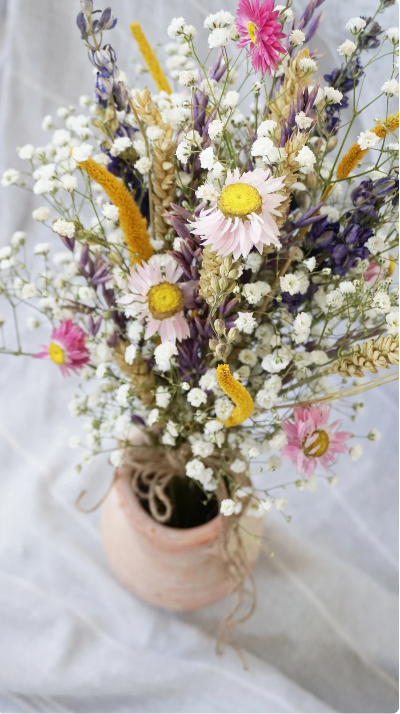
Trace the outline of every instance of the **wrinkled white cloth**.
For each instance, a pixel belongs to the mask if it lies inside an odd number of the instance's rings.
[[[245,672],[235,651],[229,648],[221,659],[214,654],[216,628],[230,605],[225,602],[198,612],[181,615],[157,610],[133,598],[115,581],[104,558],[99,535],[99,514],[84,515],[73,504],[82,487],[89,490],[83,502],[90,506],[105,492],[112,470],[102,458],[78,476],[73,469],[78,453],[66,448],[68,437],[82,428],[66,409],[75,379],[64,380],[52,364],[1,356],[0,455],[0,712],[392,712],[397,710],[397,542],[397,391],[393,385],[364,394],[366,410],[355,425],[349,419],[350,407],[345,408],[345,427],[360,436],[377,426],[383,437],[378,445],[360,439],[366,453],[356,464],[343,456],[338,465],[339,484],[334,489],[321,482],[316,492],[276,491],[288,497],[289,525],[277,511],[266,516],[265,550],[255,570],[259,605],[253,618],[236,632],[236,643],[247,657],[249,669]],[[42,117],[92,91],[93,75],[75,24],[77,0],[1,0],[0,7],[1,99],[0,103],[1,169],[20,165],[14,147],[29,142],[39,146],[49,140],[40,130]],[[127,26],[137,18],[153,43],[167,41],[165,29],[171,17],[183,15],[200,30],[205,15],[222,7],[234,11],[234,0],[179,0],[146,2],[114,0],[113,6],[120,23],[109,37],[118,54],[120,67],[128,72],[135,84],[131,61],[135,51]],[[338,64],[337,48],[349,35],[344,24],[350,15],[374,13],[379,0],[358,0],[348,3],[325,0],[325,24],[312,42],[325,56],[324,67],[331,69]],[[56,239],[30,220],[31,210],[45,202],[12,188],[0,192],[1,244],[6,244],[14,230],[27,230],[29,244]],[[374,99],[390,71],[384,60],[365,87],[365,104]],[[47,327],[32,335],[21,323],[23,343],[34,350],[48,337]],[[289,464],[268,476],[268,484],[279,484],[296,478]],[[378,110],[374,104],[357,124],[357,131],[368,128]],[[393,7],[383,18],[384,27],[394,26],[396,19]],[[304,9],[305,1],[294,0],[295,9]],[[6,334],[11,340],[12,326],[6,324]]]

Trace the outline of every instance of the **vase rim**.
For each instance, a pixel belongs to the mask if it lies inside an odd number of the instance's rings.
[[[132,523],[133,527],[151,540],[159,542],[161,549],[164,545],[165,550],[191,548],[215,541],[221,533],[221,517],[219,513],[213,519],[201,525],[190,528],[174,528],[155,521],[141,505],[131,486],[131,469],[126,466],[121,466],[116,471],[114,484],[119,498],[128,518]]]

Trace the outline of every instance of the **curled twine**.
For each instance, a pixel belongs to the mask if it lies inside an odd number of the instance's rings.
[[[161,446],[150,444],[127,449],[125,453],[124,464],[132,470],[132,488],[138,499],[147,503],[151,515],[157,523],[166,523],[172,515],[173,506],[165,491],[171,480],[176,476],[186,478],[186,465],[191,453],[189,445],[184,444],[177,450],[167,450]],[[245,550],[240,525],[241,515],[222,519],[222,537],[220,541],[220,554],[234,584],[231,595],[236,595],[237,602],[221,623],[218,630],[216,646],[216,653],[221,656],[226,646],[230,644],[234,647],[243,664],[243,668],[247,670],[247,663],[241,650],[232,644],[233,634],[237,626],[246,622],[253,614],[257,604],[255,584]],[[216,494],[219,501],[230,496],[227,485],[222,478]],[[229,473],[230,479],[243,486],[251,485],[249,478],[243,484],[243,478],[226,467]],[[203,461],[217,472],[219,466],[219,458],[210,456]],[[250,500],[250,496],[242,501],[244,513]],[[248,609],[243,614],[239,614],[248,598]]]

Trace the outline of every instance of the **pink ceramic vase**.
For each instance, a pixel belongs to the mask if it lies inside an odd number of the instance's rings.
[[[122,467],[117,470],[115,482],[103,505],[101,530],[104,549],[114,574],[130,592],[147,602],[160,607],[180,611],[202,608],[222,599],[234,590],[236,582],[226,558],[226,544],[229,550],[235,547],[235,533],[228,531],[228,541],[224,541],[222,516],[218,516],[211,521],[198,527],[183,529],[175,529],[155,522],[142,507],[131,489],[131,473],[128,467]],[[262,519],[244,515],[241,519],[241,536],[244,558],[249,571],[259,556],[260,544],[258,537],[262,531]]]

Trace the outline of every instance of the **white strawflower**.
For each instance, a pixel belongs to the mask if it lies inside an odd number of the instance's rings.
[[[325,303],[328,308],[337,309],[339,309],[343,304],[343,297],[340,291],[338,290],[333,290],[332,292],[328,293],[327,297],[326,295]]]
[[[257,133],[258,138],[268,137],[274,134],[274,132],[277,126],[277,122],[273,120],[265,120],[258,126]]]
[[[291,356],[289,352],[285,349],[279,349],[274,352],[264,357],[261,364],[262,368],[267,371],[271,373],[278,373],[286,368],[291,360]]]
[[[54,123],[52,118],[51,115],[47,115],[43,118],[42,123],[42,129],[45,131],[47,131],[53,128],[54,127]]]
[[[361,445],[354,445],[356,446],[350,448],[349,453],[351,461],[355,462],[356,461],[362,456],[363,452]]]
[[[234,109],[238,104],[240,97],[240,96],[239,92],[232,90],[227,92],[227,93],[223,99],[222,103],[223,107],[228,108]]]
[[[23,160],[29,160],[33,157],[34,153],[34,149],[33,145],[29,144],[27,144],[23,146],[18,148],[17,151],[18,156]]]
[[[271,288],[269,284],[263,281],[255,281],[257,282],[247,284],[242,287],[242,293],[245,297],[249,304],[255,305],[265,296],[270,292]]]
[[[204,28],[212,30],[218,27],[222,27],[230,25],[234,22],[234,16],[229,12],[225,10],[221,10],[216,13],[208,15],[204,22]]]
[[[296,317],[293,324],[294,338],[297,344],[305,341],[308,339],[312,320],[310,314],[303,312],[299,312]]]
[[[102,211],[102,212],[106,219],[110,220],[111,221],[117,221],[119,217],[119,211],[118,207],[110,203],[106,203],[108,204],[103,204]]]
[[[157,406],[161,408],[167,408],[171,399],[171,395],[167,387],[161,386],[157,388],[155,396]]]
[[[382,139],[373,132],[368,130],[360,133],[358,137],[357,142],[361,149],[364,150],[368,149],[373,148],[379,144]]]
[[[269,440],[269,444],[271,448],[278,450],[282,449],[287,445],[288,441],[288,437],[285,431],[279,429],[275,435]]]
[[[226,421],[231,415],[234,409],[234,405],[230,399],[226,397],[221,397],[216,400],[214,406],[215,411],[217,418],[222,421]]]
[[[145,156],[135,162],[134,167],[143,175],[148,174],[151,168],[151,159]]]
[[[147,425],[150,427],[154,425],[158,421],[159,417],[159,410],[157,409],[152,409],[149,413],[147,419]]]
[[[372,302],[373,308],[383,313],[388,313],[391,308],[391,303],[389,295],[387,293],[380,291],[375,296]]]
[[[155,126],[151,126],[149,127],[148,127],[146,132],[148,137],[151,141],[157,141],[162,135],[163,137],[164,131],[159,127]]]
[[[33,331],[34,330],[39,328],[40,326],[40,321],[35,317],[29,317],[27,320],[27,325],[28,329]]]
[[[41,243],[37,243],[34,249],[34,254],[39,255],[46,255],[50,252],[51,248],[52,247],[50,243],[46,243],[45,242]]]
[[[7,186],[15,184],[18,182],[20,175],[19,171],[18,171],[14,169],[8,169],[4,171],[2,176],[1,183],[3,186]]]
[[[230,33],[228,28],[215,28],[208,37],[208,44],[210,49],[226,46],[230,39]]]
[[[339,284],[339,289],[342,294],[353,294],[357,291],[354,285],[351,281],[344,281]]]
[[[199,481],[203,486],[207,487],[210,483],[212,479],[213,473],[212,468],[206,468],[202,461],[196,458],[191,461],[187,462],[186,467],[186,475],[190,478],[192,478]]]
[[[386,34],[391,42],[395,45],[399,43],[399,28],[397,27],[393,27],[388,29]]]
[[[323,91],[325,97],[328,103],[338,103],[340,104],[343,97],[343,95],[339,90],[335,89],[332,87],[325,87]]]
[[[219,386],[216,369],[212,368],[207,371],[204,375],[202,375],[199,381],[199,385],[203,390],[212,391],[220,387]]]
[[[311,257],[311,258],[304,260],[303,259],[303,263],[307,268],[310,272],[313,272],[316,266],[316,259],[315,257]]]
[[[128,365],[132,365],[137,353],[137,348],[135,345],[131,344],[126,349],[124,357],[125,361]]]
[[[72,158],[79,163],[82,162],[87,161],[93,151],[93,146],[84,142],[82,145],[73,147],[72,152]]]
[[[231,464],[229,469],[235,473],[242,473],[246,470],[247,466],[246,462],[242,460],[238,459],[235,459]]]
[[[338,50],[339,54],[345,57],[349,57],[353,55],[357,48],[356,44],[352,41],[351,40],[347,40],[339,46],[337,52]]]
[[[224,125],[222,121],[218,119],[215,119],[208,125],[208,129],[207,129],[210,139],[213,140],[218,137],[222,135]]]
[[[53,231],[61,236],[69,238],[73,237],[75,233],[75,226],[73,222],[70,222],[63,219],[59,219],[54,222],[52,227]]]
[[[21,295],[23,299],[30,299],[36,296],[38,293],[36,286],[34,283],[26,283],[23,287],[21,291]]]
[[[206,181],[204,184],[200,185],[196,192],[196,196],[202,200],[211,202],[215,202],[218,200],[220,193],[217,187],[212,183]]]
[[[280,285],[282,292],[287,292],[291,295],[297,294],[301,292],[301,284],[300,280],[296,275],[288,272],[285,276],[280,277]]]
[[[295,121],[299,129],[307,129],[312,125],[313,121],[313,119],[309,117],[307,117],[304,111],[302,111],[295,115]]]
[[[181,34],[183,29],[186,24],[185,20],[182,16],[177,18],[173,18],[168,26],[167,31],[168,36],[172,39],[176,39]]]
[[[388,326],[387,330],[390,335],[397,336],[399,333],[399,313],[397,312],[390,312],[386,315],[385,319]]]
[[[250,349],[244,348],[239,353],[238,358],[242,363],[251,367],[255,366],[257,363],[257,357],[254,351]]]
[[[14,232],[11,238],[11,245],[14,247],[18,247],[24,244],[26,239],[26,233],[22,231],[18,231]]]
[[[196,78],[194,72],[190,70],[185,70],[181,72],[180,72],[178,77],[178,81],[181,86],[189,87],[190,86],[196,83]]]
[[[202,168],[209,170],[213,168],[214,160],[214,154],[213,149],[211,146],[206,149],[200,152],[199,159],[200,157],[200,164]]]
[[[202,458],[206,458],[212,454],[214,450],[214,445],[204,439],[200,434],[189,436],[189,440],[191,448],[193,455]]]
[[[316,71],[318,67],[317,62],[313,59],[309,57],[305,57],[307,58],[301,58],[299,61],[299,65],[300,67],[305,73],[314,72]]]
[[[286,498],[282,497],[274,500],[274,508],[275,506],[276,510],[281,511],[287,508],[288,502]]]
[[[309,147],[305,146],[299,151],[296,157],[296,161],[298,162],[300,166],[303,170],[305,172],[311,171],[316,161],[316,157]]]
[[[290,44],[294,46],[302,46],[304,43],[306,38],[305,33],[301,30],[297,29],[291,31],[289,36],[290,40]]]
[[[231,499],[222,499],[220,509],[221,514],[227,516],[231,516],[231,515],[240,513],[242,509],[242,502],[236,502]]]
[[[68,443],[69,447],[73,449],[78,447],[80,445],[81,441],[80,437],[77,435],[73,435],[69,438]]]
[[[113,466],[118,467],[122,465],[123,461],[124,452],[121,448],[120,450],[116,450],[111,453],[110,458],[110,462]]]
[[[132,141],[129,137],[123,136],[125,137],[117,137],[114,141],[110,150],[111,156],[116,157],[124,152],[132,146]]]
[[[116,394],[116,399],[119,405],[122,406],[127,406],[128,402],[128,396],[130,389],[130,385],[128,384],[124,384],[119,387]]]
[[[350,18],[348,22],[346,24],[346,29],[348,29],[351,33],[355,35],[362,31],[366,26],[366,22],[363,18],[359,17],[353,17],[355,18]]]
[[[48,208],[43,206],[33,210],[32,214],[32,218],[36,221],[41,222],[43,222],[47,220],[51,217],[51,213],[49,209]]]
[[[399,84],[397,80],[395,79],[391,79],[387,81],[382,85],[381,90],[389,96],[399,96]]]
[[[33,191],[35,195],[40,195],[53,192],[56,187],[55,182],[50,179],[40,179],[36,181],[33,187]]]
[[[245,267],[246,269],[250,269],[253,273],[257,273],[260,267],[262,262],[262,258],[260,254],[257,252],[250,252],[247,257],[245,261]]]
[[[329,205],[325,206],[320,207],[320,215],[325,215],[331,223],[332,222],[336,222],[339,220],[340,216],[338,209],[336,207]]]
[[[70,192],[72,192],[77,189],[78,185],[78,182],[76,177],[69,174],[67,174],[61,178],[60,181],[64,189]]]
[[[381,434],[379,430],[375,428],[374,428],[372,429],[371,429],[367,436],[367,438],[371,441],[375,443],[379,443],[381,439]]]
[[[192,152],[191,141],[183,140],[178,144],[175,152],[178,159],[182,164],[186,164]]]
[[[238,316],[236,320],[235,325],[240,332],[244,332],[246,334],[251,334],[254,330],[257,325],[257,320],[253,317],[253,313],[249,312],[238,312]]]
[[[179,354],[175,343],[167,341],[157,346],[154,351],[154,356],[156,363],[158,369],[163,372],[170,370],[171,366],[171,360],[173,356]]]
[[[187,399],[190,404],[195,407],[199,407],[207,402],[207,394],[202,389],[198,388],[192,388],[187,395]]]
[[[280,469],[282,465],[282,462],[279,456],[275,455],[273,455],[267,460],[266,465],[266,470],[269,471],[273,472]]]

